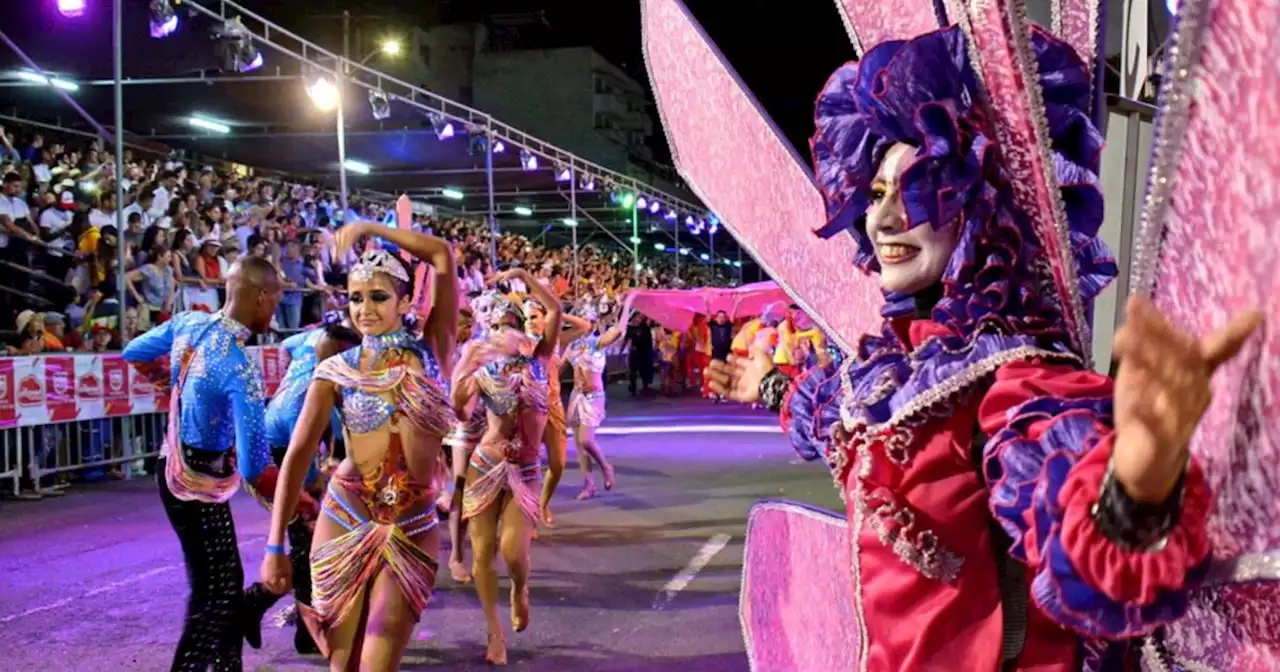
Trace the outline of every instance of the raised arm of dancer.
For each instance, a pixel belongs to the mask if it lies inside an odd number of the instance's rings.
[[[172,372],[168,358],[172,348],[174,337],[173,332],[174,322],[181,320],[181,315],[174,318],[131,339],[122,352],[122,358],[154,385],[164,388],[169,386]]]
[[[632,307],[634,298],[634,294],[628,294],[625,300],[617,322],[600,337],[597,346],[599,348],[605,348],[611,345],[625,335],[632,313]]]
[[[451,362],[456,339],[459,304],[458,298],[456,266],[452,249],[446,241],[436,237],[406,229],[390,228],[379,223],[357,222],[339,229],[336,235],[336,244],[340,255],[351,249],[358,240],[367,236],[377,236],[397,246],[430,265],[434,272],[432,306],[424,330],[424,338],[440,362]]]
[[[562,329],[563,315],[562,305],[560,299],[526,270],[522,268],[505,270],[494,278],[494,284],[500,284],[512,278],[520,278],[528,288],[529,292],[546,309],[544,335],[533,353],[538,357],[548,357],[554,352],[559,342],[557,337],[546,335],[558,335]]]
[[[285,594],[291,587],[291,564],[283,549],[288,523],[292,520],[302,494],[302,486],[319,445],[319,441],[330,422],[330,417],[337,399],[337,387],[330,381],[314,380],[310,386],[297,424],[291,437],[290,444],[280,468],[279,481],[272,511],[272,520],[267,542],[267,549],[260,571],[260,580],[275,594]]]
[[[567,346],[587,334],[591,331],[591,322],[583,318],[569,314],[563,314],[562,319],[568,326],[560,332],[558,346],[562,348]]]

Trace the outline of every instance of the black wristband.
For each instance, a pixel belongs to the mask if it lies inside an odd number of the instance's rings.
[[[1101,486],[1098,500],[1091,510],[1092,516],[1100,532],[1111,541],[1131,551],[1150,552],[1161,550],[1168,536],[1178,524],[1182,508],[1185,471],[1176,484],[1172,493],[1161,504],[1148,504],[1135,501],[1124,490],[1123,486],[1115,477],[1113,464],[1109,462],[1106,474]]]
[[[780,369],[775,368],[761,380],[759,391],[761,403],[772,412],[778,412],[781,406],[792,381],[790,377]]]

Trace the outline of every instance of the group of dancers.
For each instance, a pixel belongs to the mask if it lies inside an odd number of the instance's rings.
[[[566,315],[558,298],[521,268],[500,273],[493,280],[494,289],[465,306],[457,291],[453,254],[447,242],[423,233],[371,223],[352,223],[337,232],[338,250],[366,249],[348,275],[348,312],[328,314],[321,325],[284,342],[292,361],[274,398],[265,399],[261,372],[244,350],[252,334],[266,332],[283,288],[273,267],[251,256],[237,261],[228,275],[228,303],[219,313],[183,313],[130,342],[123,355],[138,370],[171,389],[170,420],[157,478],[164,506],[182,546],[192,590],[172,670],[241,670],[242,640],[259,648],[263,615],[292,587],[297,603],[296,650],[324,654],[333,670],[395,670],[437,582],[442,516],[449,515],[449,572],[460,584],[474,581],[488,627],[486,662],[507,663],[506,633],[499,617],[498,555],[509,570],[511,627],[518,633],[530,627],[530,546],[538,525],[554,525],[551,501],[566,463],[568,432],[573,432],[585,480],[580,499],[596,494],[591,463],[600,465],[606,489],[614,486],[613,471],[594,434],[605,418],[605,348],[620,337],[632,307],[628,300],[616,325],[600,332],[596,314]],[[229,501],[241,485],[272,510],[260,580],[246,588]],[[416,260],[427,268],[430,301],[415,301],[415,275],[404,260]],[[575,384],[566,409],[560,400],[560,367],[571,365]],[[499,289],[518,278],[531,290],[526,298],[505,294]],[[543,481],[541,447],[546,445],[548,473]],[[473,560],[468,568],[464,550],[468,536]]]

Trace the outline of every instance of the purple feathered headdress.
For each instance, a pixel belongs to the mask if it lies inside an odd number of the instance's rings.
[[[1052,293],[1040,291],[1046,261],[1034,231],[1014,207],[976,75],[970,65],[966,40],[959,28],[949,27],[910,40],[885,42],[868,51],[860,62],[844,65],[831,76],[816,102],[816,133],[811,142],[817,179],[826,199],[828,223],[816,232],[828,238],[846,231],[858,241],[854,264],[869,274],[880,270],[864,228],[870,186],[887,149],[899,142],[918,147],[915,161],[902,173],[901,190],[909,225],[959,226],[958,246],[943,276],[943,297],[934,308],[934,318],[962,334],[972,334],[988,321],[1000,322],[1003,331],[1043,334],[1063,328]],[[1090,86],[1088,70],[1069,45],[1034,27],[1031,36],[1044,98],[1055,167],[1065,203],[1082,295],[1086,307],[1116,274],[1116,266],[1097,234],[1103,218],[1103,203],[1097,175],[1103,139],[1089,118]],[[914,309],[911,298],[888,294],[884,315],[892,317]]]

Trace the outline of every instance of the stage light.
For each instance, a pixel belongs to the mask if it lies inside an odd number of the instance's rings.
[[[74,92],[79,90],[79,86],[74,82],[54,77],[46,77],[38,73],[29,71],[17,71],[16,76],[23,80],[35,83],[55,87],[70,92]]]
[[[213,32],[213,36],[216,41],[216,50],[223,60],[223,69],[242,73],[247,72],[260,68],[264,62],[263,56],[254,45],[252,35],[245,27],[238,18],[227,21]]]
[[[685,225],[690,228],[694,228],[696,223],[694,218],[691,214],[685,217]]]
[[[734,261],[732,266],[740,268],[742,267],[742,262],[740,261]]]
[[[562,220],[563,224],[568,227],[578,227],[578,221],[574,219],[570,218],[566,218]]]
[[[633,194],[625,193],[620,196],[619,201],[622,208],[629,209],[635,205],[635,198]]]
[[[387,96],[382,90],[371,90],[368,97],[372,112],[373,119],[381,121],[389,118],[391,114],[390,104]]]
[[[343,167],[348,171],[364,175],[370,174],[372,168],[369,164],[350,159],[348,159],[343,162]]]
[[[518,215],[527,217],[533,215],[533,209],[529,207],[525,206],[517,206],[513,208],[513,212]]]
[[[526,149],[521,151],[520,158],[522,168],[526,171],[536,171],[538,168],[538,157]]]
[[[582,177],[581,187],[583,191],[594,191],[596,187],[596,183],[593,177],[587,176]]]
[[[465,196],[461,190],[453,188],[443,188],[440,193],[444,197],[453,200],[462,200]]]
[[[498,140],[494,142],[493,149],[493,153],[497,154],[505,152],[505,144],[502,140]]]
[[[654,245],[654,249],[658,251],[665,251],[666,249],[665,245],[662,243],[655,243]]]
[[[676,221],[677,217],[678,217],[677,213],[673,210],[668,210],[664,216],[664,219],[668,221]]]
[[[688,256],[690,253],[690,248],[680,248],[679,253],[682,256]]]
[[[718,231],[718,223],[713,220],[709,225],[708,230],[711,235],[715,235]]]
[[[322,75],[313,81],[307,88],[307,93],[317,108],[323,111],[335,110],[340,101],[340,91],[328,75]]]
[[[1166,5],[1168,12],[1172,15],[1176,15],[1181,0],[1166,0]]]
[[[222,134],[230,134],[231,128],[224,123],[197,116],[190,116],[187,120],[190,125],[194,127]]]
[[[642,196],[637,198],[635,204],[637,209],[646,209],[648,205],[648,201]]]
[[[561,167],[557,169],[556,178],[556,182],[569,182],[572,178],[572,172],[570,168],[566,167]]]
[[[651,214],[657,214],[661,209],[661,204],[656,200],[650,202],[648,209]]]
[[[629,238],[629,240],[632,244],[637,245],[641,243],[642,239],[638,237],[634,236],[633,236]]]
[[[58,10],[64,17],[71,18],[75,18],[81,16],[85,12],[86,6],[85,0],[58,0],[57,5]]]
[[[152,38],[158,39],[166,37],[176,31],[179,21],[178,15],[173,8],[170,0],[153,0],[149,3],[150,21],[150,34]]]
[[[400,54],[402,49],[402,45],[398,40],[392,39],[386,39],[381,45],[381,49],[384,54],[388,56],[396,56]]]
[[[434,112],[427,115],[438,140],[443,141],[451,138],[455,136],[455,129],[453,123],[445,119],[442,114]]]
[[[699,255],[700,260],[704,261],[708,261],[710,258],[708,254],[704,253],[703,253]]]

